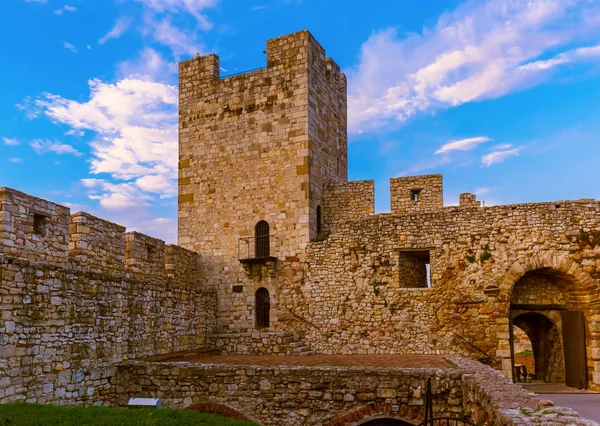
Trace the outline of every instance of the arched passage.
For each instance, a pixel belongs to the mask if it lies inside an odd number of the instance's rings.
[[[518,376],[517,371],[521,366],[515,366],[514,326],[521,328],[531,340],[536,369],[534,378],[545,383],[564,383],[570,386],[581,388],[587,387],[585,320],[585,304],[581,302],[580,285],[575,277],[553,268],[542,267],[523,274],[512,289],[510,309],[510,340],[512,373],[515,380]]]
[[[563,347],[559,331],[555,324],[542,314],[534,312],[530,312],[519,315],[513,319],[513,324],[523,330],[531,342],[536,368],[534,378],[542,381],[546,383],[564,383],[565,379]]]

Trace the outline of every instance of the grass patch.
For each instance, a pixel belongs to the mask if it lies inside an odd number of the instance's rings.
[[[523,356],[533,355],[533,350],[528,349],[518,353],[517,355],[525,355]]]
[[[50,405],[28,404],[0,404],[0,426],[81,426],[85,425],[104,426],[189,426],[194,425],[229,426],[250,426],[255,424],[239,421],[216,414],[189,412],[167,409],[137,409],[102,407],[63,407]]]

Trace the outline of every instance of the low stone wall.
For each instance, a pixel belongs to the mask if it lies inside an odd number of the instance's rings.
[[[500,372],[468,359],[457,357],[446,357],[454,365],[447,368],[411,368],[262,366],[242,365],[206,364],[178,362],[151,363],[139,361],[130,361],[120,364],[118,372],[115,404],[124,405],[130,397],[159,397],[167,407],[195,409],[199,411],[214,411],[231,414],[267,425],[344,425],[357,424],[376,417],[395,418],[416,425],[423,421],[427,378],[432,377],[433,410],[435,416],[465,417],[484,425],[497,426],[539,424],[597,426],[596,422],[580,419],[571,409],[552,406],[552,402],[539,400],[535,395],[508,381]]]
[[[310,349],[292,333],[280,332],[253,332],[251,333],[232,333],[212,334],[207,337],[208,341],[208,346],[215,348],[223,355],[281,355],[281,356],[307,353]]]

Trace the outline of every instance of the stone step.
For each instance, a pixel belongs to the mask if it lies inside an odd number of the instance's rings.
[[[298,341],[298,337],[297,339],[294,335],[289,335],[291,336],[286,336],[282,337],[282,343],[285,344],[296,342]]]
[[[295,342],[292,342],[288,345],[292,348],[297,348],[305,346],[304,342],[298,341],[293,341]]]
[[[314,355],[314,352],[312,351],[304,351],[306,352],[302,352],[297,355],[301,356],[310,356]]]

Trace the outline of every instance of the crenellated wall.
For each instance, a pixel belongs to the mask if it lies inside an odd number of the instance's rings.
[[[163,241],[134,232],[125,233],[124,227],[81,212],[70,215],[68,208],[7,188],[1,188],[0,197],[0,403],[16,401],[68,404],[109,402],[112,398],[116,365],[123,360],[191,349],[205,344],[207,334],[214,329],[216,314],[216,295],[204,287],[199,275],[197,254],[177,246],[165,246]],[[44,216],[43,229],[34,227],[35,215]]]
[[[443,207],[443,193],[442,174],[431,175],[413,176],[394,178],[390,179],[391,212],[397,214],[414,213],[418,212],[422,213],[440,211]]]

